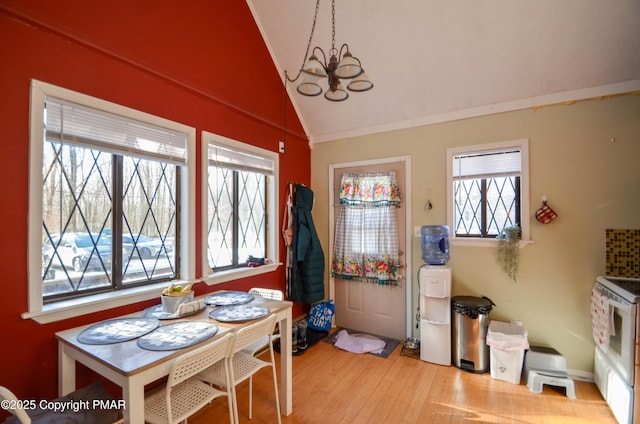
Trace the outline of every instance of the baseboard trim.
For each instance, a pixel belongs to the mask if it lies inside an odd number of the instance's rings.
[[[592,372],[582,371],[583,370],[568,369],[567,371],[570,378],[574,379],[575,380],[583,381],[593,383],[594,381],[594,375]]]

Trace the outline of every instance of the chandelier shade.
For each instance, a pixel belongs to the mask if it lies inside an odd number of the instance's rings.
[[[342,59],[333,73],[339,78],[348,79],[353,78],[359,75],[363,72],[358,59],[355,59],[348,50],[344,55]]]
[[[323,90],[319,83],[320,78],[315,78],[311,76],[304,78],[297,88],[297,91],[301,94],[308,96],[317,96],[321,94]]]
[[[306,63],[302,71],[308,74],[320,77],[327,77],[327,72],[324,65],[321,63],[315,55],[312,55]]]
[[[331,88],[325,93],[324,97],[328,100],[337,102],[346,100],[349,96],[348,92],[343,88],[341,83],[338,83],[336,88],[335,89]]]
[[[369,79],[363,69],[362,73],[355,78],[351,80],[347,86],[347,89],[354,92],[361,92],[369,90],[373,87],[373,83]]]
[[[320,0],[317,0],[311,33],[302,67],[295,78],[291,79],[285,70],[286,81],[295,82],[303,75],[302,80],[297,87],[298,94],[313,97],[322,94],[323,90],[320,82],[325,78],[329,87],[323,96],[328,100],[338,102],[346,100],[350,95],[344,88],[340,80],[350,80],[346,86],[347,90],[354,92],[364,92],[373,88],[373,84],[364,72],[360,60],[352,55],[347,44],[342,44],[339,50],[335,47],[335,0],[332,1],[332,42],[328,61],[324,50],[319,47],[314,47],[309,56],[318,13]]]

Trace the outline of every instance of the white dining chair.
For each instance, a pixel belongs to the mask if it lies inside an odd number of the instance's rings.
[[[259,288],[250,288],[248,293],[271,300],[284,301],[284,293],[280,290],[275,289]],[[266,352],[269,346],[269,337],[266,335],[243,349],[243,352],[254,356],[258,356]],[[280,334],[274,334],[272,340],[274,341],[280,338]]]
[[[8,389],[0,385],[0,401],[8,401],[5,408],[5,403],[3,402],[3,409],[5,409],[12,414],[18,419],[21,424],[31,424],[31,419],[23,408],[19,407],[20,403],[15,395]]]
[[[194,350],[179,356],[173,364],[166,384],[159,389],[151,392],[145,399],[145,421],[154,424],[171,424],[184,421],[216,398],[227,395],[230,423],[234,424],[233,405],[233,396],[230,392],[229,388],[232,384],[229,368],[229,359],[234,339],[233,333],[229,332],[222,337]],[[221,370],[221,379],[224,383],[220,389],[205,383],[195,376],[212,365],[219,365]]]
[[[234,418],[236,423],[239,423],[238,412],[238,405],[235,386],[248,379],[249,383],[249,419],[252,418],[252,376],[261,369],[267,367],[271,367],[273,378],[277,418],[278,423],[281,423],[280,403],[278,392],[277,378],[272,341],[273,332],[276,320],[276,316],[272,314],[261,320],[239,329],[235,334],[234,345],[232,349],[233,354],[230,361],[232,386],[231,391],[233,398]],[[216,364],[200,373],[197,377],[208,383],[217,386],[223,386],[227,384],[224,378],[224,370],[221,364]],[[269,361],[263,360],[243,351],[244,348],[265,336],[269,339]]]
[[[260,296],[267,299],[280,301],[284,300],[284,294],[281,290],[264,288],[259,288],[255,287],[250,289],[248,293],[256,296]]]

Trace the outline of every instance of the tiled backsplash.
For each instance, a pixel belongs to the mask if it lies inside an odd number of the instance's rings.
[[[640,278],[640,230],[626,229],[606,229],[606,275],[610,276],[634,278]]]

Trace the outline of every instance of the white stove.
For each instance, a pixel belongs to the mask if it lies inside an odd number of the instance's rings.
[[[614,331],[609,337],[608,343],[595,345],[594,381],[620,424],[636,424],[639,405],[638,394],[640,394],[639,379],[640,370],[638,365],[640,361],[637,356],[640,325],[640,318],[638,314],[638,303],[640,303],[640,279],[609,277],[597,277],[595,289],[599,295],[604,295],[611,311]]]
[[[640,279],[636,278],[629,278],[605,276],[606,277],[599,277],[598,282],[612,290],[627,300],[632,303],[640,303]]]

